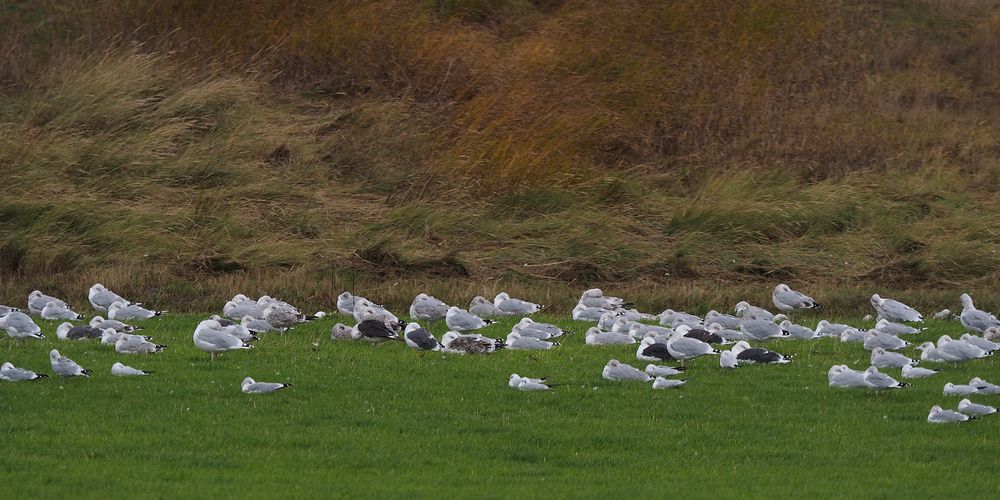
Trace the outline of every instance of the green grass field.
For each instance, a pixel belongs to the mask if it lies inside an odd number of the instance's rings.
[[[550,352],[501,351],[485,358],[416,352],[399,342],[375,347],[362,342],[331,342],[327,333],[337,318],[327,317],[285,335],[266,335],[252,351],[228,353],[215,362],[192,346],[191,335],[200,317],[187,314],[146,321],[144,331],[170,347],[163,354],[140,357],[120,355],[96,342],[35,341],[20,346],[3,339],[0,352],[15,365],[50,374],[47,352],[53,347],[95,372],[91,378],[0,384],[0,408],[6,432],[0,445],[0,488],[6,498],[139,496],[360,497],[622,497],[638,495],[698,497],[731,496],[929,496],[997,497],[1000,481],[995,474],[995,438],[1000,420],[994,417],[959,425],[930,425],[924,420],[932,404],[954,408],[960,398],[940,394],[945,381],[966,383],[974,375],[996,382],[1000,374],[995,358],[942,369],[942,373],[901,391],[837,390],[827,386],[826,371],[833,364],[868,367],[868,353],[859,345],[831,340],[773,342],[767,347],[797,356],[790,366],[746,366],[734,371],[720,370],[714,357],[690,362],[686,387],[655,392],[646,384],[603,381],[601,367],[612,357],[639,367],[632,347],[585,347],[581,334],[564,338],[562,347]],[[526,376],[548,376],[561,386],[543,394],[509,390],[505,381],[513,371]],[[249,396],[239,391],[244,376],[295,384],[276,395]],[[116,361],[157,372],[146,378],[112,378],[109,367]],[[958,323],[932,322],[920,340],[960,332]],[[506,335],[513,319],[488,328],[485,334]],[[588,324],[559,320],[562,326],[582,333]],[[998,396],[981,396],[974,401],[996,405]],[[53,338],[54,323],[42,327]]]

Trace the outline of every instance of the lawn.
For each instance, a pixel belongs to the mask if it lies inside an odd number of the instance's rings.
[[[50,339],[17,345],[3,339],[0,352],[15,365],[51,374],[47,353],[53,347],[95,372],[89,379],[48,379],[30,383],[0,383],[0,408],[6,432],[0,447],[0,486],[4,497],[295,497],[625,497],[639,495],[694,497],[735,496],[930,496],[997,497],[1000,487],[994,466],[1000,417],[957,425],[930,425],[924,420],[931,405],[954,408],[960,398],[941,396],[944,382],[966,383],[973,375],[1000,383],[1000,368],[994,358],[942,369],[942,373],[896,392],[828,388],[825,371],[834,363],[866,368],[869,354],[859,345],[832,340],[771,342],[769,348],[796,356],[789,366],[745,366],[733,371],[720,370],[714,357],[690,362],[686,387],[654,392],[647,384],[604,381],[600,370],[611,357],[638,366],[634,346],[595,347],[583,345],[584,322],[559,321],[559,325],[582,333],[564,338],[562,347],[548,352],[501,351],[485,358],[416,352],[399,342],[375,347],[361,342],[331,342],[327,333],[338,317],[327,317],[283,335],[266,335],[252,351],[228,353],[215,362],[192,346],[191,335],[201,316],[173,315],[144,322],[145,332],[170,347],[162,355],[122,356],[96,342],[55,341],[53,322],[42,326]],[[541,394],[509,390],[505,380],[513,372],[528,376],[549,376],[559,387]],[[295,384],[276,394],[251,396],[239,392],[243,377]],[[112,378],[109,367],[116,361],[157,372],[146,378]],[[961,332],[958,322],[931,322],[920,340]],[[485,334],[506,335],[514,319],[487,328]],[[997,405],[999,396],[981,396],[976,402]]]

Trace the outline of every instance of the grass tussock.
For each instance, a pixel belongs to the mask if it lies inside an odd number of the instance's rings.
[[[81,2],[5,3],[0,30],[0,160],[6,179],[0,195],[0,264],[6,300],[15,303],[28,283],[74,284],[140,274],[138,290],[198,285],[179,302],[200,306],[207,291],[285,274],[296,277],[288,297],[314,298],[330,292],[317,289],[404,283],[400,295],[447,275],[467,278],[461,292],[525,286],[541,294],[599,283],[698,301],[698,285],[724,282],[734,293],[755,293],[778,280],[834,288],[941,289],[987,287],[998,278],[998,203],[992,188],[1000,180],[998,15],[991,2],[795,2],[786,0],[641,2],[535,1],[333,2]]]

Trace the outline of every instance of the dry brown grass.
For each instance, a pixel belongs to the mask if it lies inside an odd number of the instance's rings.
[[[984,286],[996,279],[999,205],[992,188],[1000,179],[998,108],[1000,101],[1000,12],[995,1],[798,1],[788,0],[639,2],[487,0],[350,2],[197,2],[184,0],[93,2],[9,2],[1,25],[0,164],[12,173],[0,198],[0,273],[13,296],[28,283],[110,281],[139,272],[143,289],[171,287],[191,305],[210,290],[252,289],[263,280],[289,275],[288,295],[322,297],[356,279],[375,289],[409,278],[384,294],[408,293],[436,275],[467,276],[463,292],[496,285],[561,290],[597,283],[635,283],[633,293],[675,281],[690,300],[701,283],[723,283],[740,294],[780,279],[850,289],[868,284],[896,288]]]

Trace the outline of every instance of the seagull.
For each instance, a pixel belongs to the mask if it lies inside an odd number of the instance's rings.
[[[8,314],[13,311],[19,311],[21,310],[17,308],[13,308],[5,305],[0,304],[0,317],[2,317]]]
[[[656,377],[652,385],[652,389],[659,389],[674,388],[679,387],[687,383],[687,379],[668,379],[661,377]]]
[[[489,354],[495,352],[495,350],[504,348],[506,345],[503,340],[498,339],[494,339],[477,334],[464,334],[454,331],[449,331],[444,334],[441,341],[443,348],[443,352],[458,354]]]
[[[891,322],[883,318],[876,323],[875,330],[893,335],[906,335],[917,334],[927,329],[925,328],[915,328],[904,324]]]
[[[648,374],[635,368],[630,365],[621,362],[615,359],[611,359],[604,367],[602,373],[602,377],[607,380],[620,381],[635,380],[645,382],[653,380]]]
[[[965,332],[959,340],[975,346],[988,352],[995,351],[1000,349],[1000,343],[993,342],[977,336],[966,333]]]
[[[911,307],[892,299],[883,299],[877,294],[872,294],[870,301],[876,312],[880,317],[896,322],[923,322],[922,315]]]
[[[89,377],[91,371],[83,368],[75,362],[64,356],[60,355],[59,350],[52,349],[49,354],[51,366],[54,373],[62,377],[73,377],[80,376]]]
[[[137,330],[141,330],[141,328],[126,324],[120,321],[105,319],[100,316],[94,316],[89,323],[90,326],[98,328],[102,330],[107,329],[113,329],[118,332],[131,333]]]
[[[895,389],[908,387],[911,384],[899,382],[888,375],[879,372],[877,367],[871,365],[864,373],[864,380],[865,386],[871,389]]]
[[[832,336],[840,338],[843,332],[848,329],[854,329],[847,324],[832,323],[826,320],[819,321],[815,330],[819,336]]]
[[[722,351],[720,355],[720,367],[728,369],[734,369],[738,367],[738,360],[737,356],[734,352],[730,351]]]
[[[672,327],[680,324],[699,325],[703,322],[700,317],[681,311],[675,311],[672,309],[667,309],[658,314],[657,318],[661,326],[668,326]]]
[[[240,302],[232,301],[227,302],[223,307],[223,314],[228,318],[239,320],[246,316],[250,316],[256,319],[264,319],[264,310],[256,302],[248,300]]]
[[[356,308],[354,316],[358,323],[367,320],[375,320],[380,321],[388,328],[396,332],[400,331],[405,327],[406,323],[401,321],[392,313],[384,308],[372,304],[360,298],[356,303]]]
[[[63,303],[50,302],[44,306],[40,313],[40,317],[45,320],[80,320],[84,319],[84,316],[71,310]]]
[[[902,368],[902,377],[910,379],[925,378],[932,376],[938,373],[937,371],[911,365],[904,365]]]
[[[818,309],[822,307],[815,302],[812,298],[793,290],[785,284],[779,284],[774,289],[772,295],[772,301],[778,309],[784,312],[790,312],[798,310]]]
[[[543,340],[561,336],[570,333],[561,329],[554,325],[546,323],[537,322],[528,317],[524,317],[512,327],[512,332],[516,332],[524,336],[537,338]]]
[[[17,310],[13,310],[0,318],[0,328],[6,329],[8,336],[17,340],[26,338],[43,339],[45,338],[39,326],[35,324],[31,317]]]
[[[624,319],[622,312],[606,311],[601,317],[598,321],[598,328],[605,331],[611,331],[619,319]],[[625,321],[629,321],[626,318]]]
[[[675,359],[670,353],[666,344],[658,343],[651,337],[645,337],[637,348],[636,356],[639,361],[655,362],[662,361],[674,361]]]
[[[560,345],[558,342],[550,342],[532,337],[526,337],[516,332],[512,332],[507,336],[506,343],[508,348],[516,350],[547,350]]]
[[[604,295],[602,290],[598,288],[595,288],[584,291],[578,303],[587,307],[594,307],[612,310],[621,309],[628,305],[622,298]]]
[[[154,372],[150,371],[145,371],[128,366],[118,362],[117,362],[112,365],[111,370],[112,375],[121,377],[140,376],[145,376]]]
[[[701,328],[693,328],[686,324],[682,324],[675,327],[675,331],[680,331],[684,337],[697,339],[709,344],[727,344],[730,343],[726,341],[720,335],[713,333]]]
[[[490,320],[485,320],[468,312],[458,307],[453,306],[448,309],[445,320],[448,328],[455,331],[470,331],[479,329],[494,323]]]
[[[308,321],[307,317],[294,307],[282,302],[276,301],[268,303],[263,307],[261,319],[266,321],[275,328],[289,328],[295,325]]]
[[[572,319],[579,321],[599,321],[602,316],[608,311],[605,309],[597,307],[588,307],[579,303],[572,311]]]
[[[523,391],[538,391],[549,390],[551,386],[547,385],[547,378],[534,378],[522,377],[515,373],[510,375],[508,383],[508,386],[515,389]]]
[[[849,388],[860,387],[865,387],[864,372],[855,371],[844,365],[833,365],[828,372],[828,380],[831,387]]]
[[[669,337],[674,331],[670,328],[646,324],[637,322],[633,322],[628,329],[628,335],[636,339],[641,339],[647,336],[652,335],[659,337]],[[623,333],[621,332],[612,332],[615,333]]]
[[[83,340],[95,338],[100,339],[103,333],[102,329],[86,325],[74,325],[68,322],[64,322],[57,327],[56,331],[56,335],[59,340]]]
[[[506,292],[500,292],[494,299],[493,303],[498,313],[505,316],[522,315],[529,315],[537,312],[543,308],[541,305],[518,299],[510,298]]]
[[[951,410],[945,410],[938,406],[933,406],[930,410],[927,419],[927,423],[943,423],[962,422],[970,420],[970,417],[964,414]]]
[[[727,329],[739,329],[742,319],[738,317],[722,313],[715,310],[711,310],[704,316],[704,323],[707,325],[711,325],[712,323],[716,323]]]
[[[747,301],[742,301],[737,303],[734,310],[740,317],[742,321],[751,320],[762,320],[773,321],[774,315],[765,309],[750,305]]]
[[[644,372],[653,377],[668,377],[684,373],[685,367],[677,367],[661,366],[653,364],[648,364],[645,368]]]
[[[352,332],[353,328],[349,326],[345,325],[341,323],[336,323],[331,329],[331,334],[330,336],[331,340],[353,340]],[[360,332],[358,334],[360,337]]]
[[[786,356],[776,352],[761,348],[753,348],[745,341],[738,341],[731,350],[736,356],[738,363],[784,364],[791,363],[791,355]]]
[[[734,341],[745,340],[746,336],[740,331],[734,330],[724,327],[719,323],[710,323],[707,328],[708,331],[717,335],[728,341]]]
[[[123,334],[115,343],[115,351],[122,354],[147,354],[160,352],[167,346],[155,344],[146,340],[145,337],[127,334]]]
[[[357,328],[361,335],[362,339],[366,340],[374,344],[378,344],[390,340],[401,340],[397,334],[382,321],[378,319],[367,319],[358,323]]]
[[[937,351],[944,360],[950,362],[955,363],[984,358],[990,354],[975,345],[961,341],[956,341],[945,335],[939,338],[937,345]]]
[[[976,309],[971,298],[968,294],[963,293],[960,298],[963,308],[960,318],[961,323],[966,329],[980,333],[991,327],[1000,327],[1000,322],[994,314],[984,311]]]
[[[864,342],[867,332],[853,328],[847,328],[840,333],[840,338],[841,342]]]
[[[29,312],[34,315],[40,315],[43,308],[50,302],[55,302],[57,306],[61,306],[70,309],[69,304],[62,300],[54,297],[43,294],[40,290],[34,290],[29,294],[27,302]]]
[[[243,393],[250,394],[261,394],[272,393],[284,388],[291,386],[293,384],[261,382],[256,382],[252,377],[246,377],[241,384],[241,389]]]
[[[585,345],[618,345],[633,344],[637,342],[631,335],[609,332],[604,332],[596,327],[592,327],[586,332],[585,339]]]
[[[899,353],[888,351],[881,347],[877,347],[872,350],[870,359],[871,365],[881,368],[900,368],[911,365],[917,364],[917,361]]]
[[[1000,341],[1000,327],[992,327],[986,329],[983,333],[983,338],[992,342],[996,342]]]
[[[669,353],[673,358],[684,362],[704,355],[713,354],[719,354],[720,351],[714,349],[711,345],[696,339],[685,337],[681,331],[675,330],[666,345]]]
[[[36,380],[43,378],[47,378],[48,374],[39,374],[23,368],[15,367],[11,362],[5,362],[0,368],[0,380],[12,382]]]
[[[891,334],[875,330],[868,330],[864,335],[863,345],[866,350],[872,350],[878,347],[893,351],[905,348],[911,344]]]
[[[476,296],[471,300],[468,311],[472,314],[485,319],[497,317],[500,315],[493,303],[484,297],[480,296]]]
[[[946,361],[940,352],[932,342],[925,342],[915,347],[915,349],[921,351],[920,359],[923,361],[938,362],[944,362]]]
[[[95,310],[102,312],[107,312],[109,307],[116,302],[121,302],[127,305],[134,304],[116,293],[109,290],[99,283],[94,285],[89,289],[88,298]]]
[[[447,304],[440,300],[424,293],[420,293],[414,299],[409,309],[410,317],[415,321],[423,320],[433,322],[445,318],[449,308]]]
[[[983,416],[997,412],[996,408],[992,406],[977,404],[966,398],[961,400],[958,405],[958,411],[965,415],[974,416]]]
[[[411,321],[404,330],[404,340],[407,346],[413,349],[419,350],[440,351],[442,346],[440,342],[427,330],[423,328],[417,323]]]
[[[287,331],[287,328],[276,328],[267,321],[263,319],[257,319],[250,315],[245,315],[240,321],[240,325],[244,327],[249,332],[253,334],[261,334],[271,332],[283,333]]]
[[[219,322],[221,326],[226,327],[236,324],[236,321],[220,316],[218,314],[214,314],[208,318]]]
[[[979,392],[977,388],[970,385],[960,384],[956,384],[949,382],[944,385],[943,390],[943,394],[947,396],[950,395],[956,395],[963,396],[975,394]]]
[[[970,380],[969,384],[977,389],[978,393],[983,394],[1000,394],[1000,386],[990,383],[978,377],[974,377],[974,378]]]
[[[945,320],[951,318],[952,314],[951,310],[946,308],[934,314],[933,317],[934,319]]]
[[[230,333],[225,332],[219,322],[214,320],[203,320],[196,328],[193,335],[193,342],[195,346],[202,351],[210,353],[213,361],[218,354],[229,351],[244,349],[251,349],[252,345],[244,342]]]
[[[808,340],[813,339],[817,337],[817,333],[813,330],[807,327],[795,324],[788,320],[781,321],[780,327],[782,331],[787,332],[790,338]]]
[[[355,305],[356,297],[350,293],[345,291],[338,296],[336,306],[339,313],[343,315],[353,316]]]
[[[779,337],[788,337],[789,333],[782,330],[782,327],[767,319],[749,319],[743,321],[740,327],[740,330],[748,340],[765,341]]]
[[[132,304],[128,305],[123,302],[117,301],[108,306],[108,315],[110,319],[119,321],[136,320],[145,320],[165,313],[168,311],[156,311],[144,308],[136,304]]]

